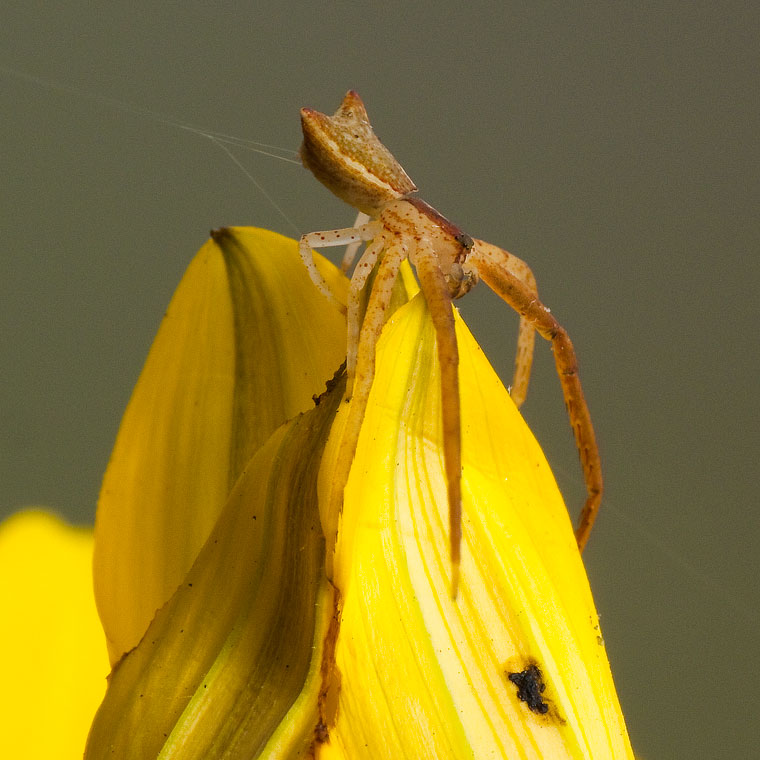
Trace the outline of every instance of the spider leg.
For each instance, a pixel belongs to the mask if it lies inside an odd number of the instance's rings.
[[[303,262],[314,284],[326,298],[344,314],[347,310],[337,300],[330,290],[314,263],[312,248],[323,248],[370,240],[378,234],[380,228],[377,223],[371,222],[356,228],[352,227],[325,231],[319,231],[306,234],[302,236],[299,242],[299,251]]]
[[[348,245],[341,262],[340,268],[342,272],[346,273],[350,268],[361,243],[360,241],[355,241]],[[361,227],[370,221],[370,216],[362,212],[359,212],[356,218],[353,227],[357,228]]]
[[[380,236],[370,244],[362,255],[355,268],[349,287],[347,307],[347,379],[346,394],[350,399],[352,392],[353,382],[355,375],[361,324],[360,304],[361,292],[377,260],[379,254],[385,244],[385,240]]]
[[[562,387],[565,403],[579,453],[587,491],[587,497],[575,533],[578,546],[582,550],[586,543],[599,509],[603,488],[600,458],[594,431],[578,373],[578,364],[574,348],[566,331],[537,298],[534,292],[504,265],[503,258],[495,247],[480,246],[471,250],[468,262],[474,265],[482,279],[505,301],[525,319],[533,325],[540,335],[551,342],[557,370]]]
[[[519,408],[526,398],[532,365],[535,342],[535,328],[532,321],[521,315],[519,325],[514,375],[510,391],[510,395],[515,404]],[[538,299],[537,285],[534,275],[526,262],[504,250],[480,240],[474,240],[474,250],[479,250],[481,256],[488,256],[513,275],[525,285],[532,293],[534,297]]]
[[[328,512],[336,516],[342,510],[344,490],[349,476],[375,373],[375,353],[378,340],[382,330],[401,263],[406,257],[406,249],[394,246],[387,249],[378,267],[361,328],[357,351],[354,383],[352,392],[347,389],[346,401],[351,401],[343,434],[340,443],[333,477]],[[327,537],[329,551],[335,539],[335,535]]]
[[[451,297],[447,282],[433,250],[418,248],[413,257],[421,287],[429,309],[435,330],[441,376],[441,393],[444,465],[446,474],[449,509],[450,548],[452,568],[451,589],[452,598],[456,598],[459,580],[462,532],[461,525],[462,506],[461,493],[461,418],[458,371],[459,359]]]

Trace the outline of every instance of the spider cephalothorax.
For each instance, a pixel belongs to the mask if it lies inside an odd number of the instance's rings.
[[[602,494],[601,467],[594,432],[579,378],[574,349],[567,333],[538,298],[535,278],[526,263],[499,247],[474,239],[422,200],[411,195],[418,190],[399,163],[375,135],[359,95],[350,90],[333,117],[305,108],[300,111],[304,138],[300,153],[304,165],[335,194],[361,212],[354,227],[310,233],[300,239],[300,253],[317,288],[340,307],[314,265],[311,248],[349,245],[343,264],[344,271],[350,267],[359,244],[367,244],[353,271],[348,295],[347,398],[353,398],[335,479],[340,500],[348,476],[374,374],[375,350],[401,263],[406,259],[414,266],[434,324],[440,363],[444,453],[449,505],[452,569],[452,595],[456,595],[461,541],[461,457],[458,355],[451,301],[465,294],[481,278],[521,316],[512,397],[519,406],[527,393],[536,332],[551,342],[557,369],[581,461],[588,494],[575,535],[582,550],[596,517]],[[360,311],[361,293],[372,270],[376,271],[363,316]]]
[[[343,200],[366,214],[371,214],[386,202],[415,192],[417,188],[401,166],[375,135],[362,102],[357,93],[350,91],[345,97],[338,111],[331,117],[308,108],[302,109],[301,116],[304,139],[300,152],[303,163],[322,183]]]

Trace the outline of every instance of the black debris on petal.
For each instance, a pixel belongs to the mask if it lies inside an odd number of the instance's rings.
[[[517,686],[517,698],[524,702],[531,711],[540,714],[546,714],[549,709],[548,704],[543,700],[542,695],[546,687],[543,681],[541,672],[537,665],[532,664],[520,672],[508,673],[508,679]]]

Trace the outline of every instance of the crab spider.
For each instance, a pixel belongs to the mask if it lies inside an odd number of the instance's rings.
[[[461,456],[458,354],[451,300],[464,296],[481,278],[520,315],[516,361],[511,396],[519,407],[526,395],[533,355],[535,332],[550,341],[584,475],[587,497],[576,531],[577,544],[582,551],[598,512],[603,488],[599,454],[589,413],[580,382],[575,351],[566,331],[539,300],[535,280],[527,263],[498,247],[470,237],[425,202],[413,196],[417,188],[401,166],[375,135],[359,94],[349,90],[333,117],[305,108],[301,110],[303,137],[300,155],[305,166],[334,194],[360,211],[355,227],[310,233],[300,239],[300,253],[316,287],[343,311],[314,265],[312,249],[348,244],[342,268],[347,271],[360,244],[367,243],[351,277],[346,311],[348,332],[346,398],[352,400],[334,480],[341,504],[374,375],[375,351],[401,264],[407,258],[415,268],[434,325],[440,365],[445,474],[447,479],[452,570],[452,595],[456,596],[461,548]],[[376,270],[363,319],[361,313],[361,293],[372,270]]]

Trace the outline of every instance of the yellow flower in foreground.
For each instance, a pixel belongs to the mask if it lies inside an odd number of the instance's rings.
[[[340,677],[335,724],[319,757],[332,758],[623,758],[632,756],[600,635],[596,613],[567,513],[542,452],[470,333],[458,318],[463,427],[464,545],[458,600],[451,601],[447,503],[442,455],[439,380],[433,330],[424,301],[419,296],[395,314],[379,343],[377,373],[345,498],[335,558],[336,583],[343,593],[343,615],[335,656]]]
[[[621,758],[632,757],[600,635],[597,618],[566,511],[539,448],[471,336],[459,322],[463,416],[464,547],[459,598],[451,601],[437,366],[433,333],[424,301],[416,296],[393,315],[378,346],[377,374],[340,516],[324,513],[346,408],[341,381],[328,382],[344,356],[345,334],[341,317],[308,282],[293,242],[263,231],[236,229],[218,232],[191,266],[168,312],[126,415],[100,497],[96,570],[99,603],[115,667],[89,738],[87,757],[160,758]],[[328,582],[323,534],[339,526]],[[322,270],[340,296],[346,282],[322,262]]]
[[[55,516],[37,510],[17,513],[0,525],[0,606],[2,613],[0,632],[0,669],[3,687],[0,691],[0,757],[24,760],[33,758],[63,760],[80,758],[91,720],[105,691],[108,662],[103,633],[95,610],[91,573],[93,539],[91,530],[67,526]]]

